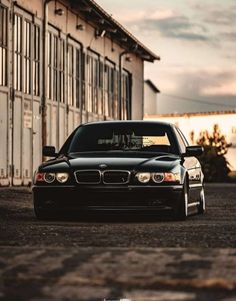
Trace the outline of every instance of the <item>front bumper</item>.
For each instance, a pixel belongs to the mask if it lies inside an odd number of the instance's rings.
[[[106,186],[91,185],[82,187],[72,186],[34,186],[33,189],[34,205],[38,208],[50,210],[68,210],[91,211],[141,211],[142,213],[146,211],[152,211],[163,209],[175,208],[179,203],[183,187],[182,185],[175,185],[135,186],[130,185],[128,186]]]

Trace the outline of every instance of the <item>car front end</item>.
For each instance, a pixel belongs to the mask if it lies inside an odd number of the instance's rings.
[[[105,169],[77,169],[66,172],[64,171],[54,172],[53,169],[46,172],[41,171],[37,171],[34,178],[34,182],[33,193],[35,206],[43,210],[59,212],[59,211],[76,210],[79,212],[107,211],[133,211],[143,213],[153,213],[157,210],[166,209],[172,209],[177,205],[180,198],[183,187],[180,173],[168,172],[155,172],[131,170]]]

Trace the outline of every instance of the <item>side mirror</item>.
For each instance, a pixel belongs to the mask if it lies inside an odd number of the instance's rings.
[[[43,156],[48,157],[55,157],[57,155],[56,150],[54,146],[44,146],[43,149]]]
[[[202,146],[194,145],[196,146],[188,146],[186,147],[186,151],[185,156],[191,157],[192,156],[200,156],[202,155],[204,150]]]

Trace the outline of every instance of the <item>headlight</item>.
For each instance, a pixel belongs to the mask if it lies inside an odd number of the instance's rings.
[[[141,172],[136,174],[136,178],[137,178],[139,182],[144,184],[147,183],[151,180],[155,183],[170,182],[176,182],[180,183],[181,177],[179,173],[167,173],[157,172],[153,173],[145,172]]]
[[[152,179],[155,183],[159,183],[163,182],[165,177],[164,173],[152,173]]]
[[[57,173],[56,176],[57,181],[61,183],[65,183],[68,179],[69,177],[68,173]]]
[[[138,173],[136,176],[139,182],[143,183],[147,183],[149,182],[151,178],[151,174],[146,172],[142,172],[144,173]]]
[[[55,179],[55,174],[53,173],[46,173],[45,172],[44,177],[45,182],[50,183],[52,183]]]

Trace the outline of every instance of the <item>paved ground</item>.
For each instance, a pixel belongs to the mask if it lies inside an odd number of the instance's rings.
[[[75,300],[118,300],[124,298],[134,301],[174,301],[183,300],[232,301],[236,300],[236,186],[230,185],[212,185],[206,189],[207,202],[207,213],[203,216],[190,216],[186,222],[177,222],[160,216],[155,219],[122,217],[87,219],[80,220],[77,218],[43,222],[35,219],[32,208],[31,195],[29,191],[20,189],[10,190],[4,188],[0,189],[0,300],[34,301]]]

